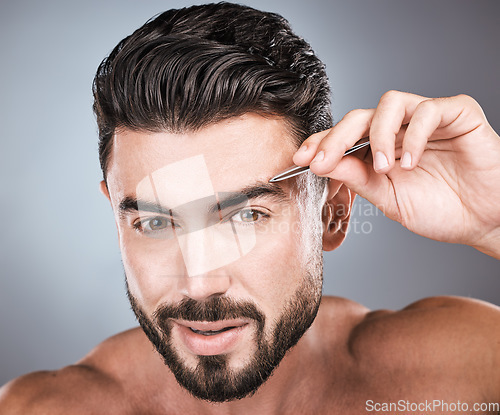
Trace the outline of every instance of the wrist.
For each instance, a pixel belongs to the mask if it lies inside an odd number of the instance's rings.
[[[476,244],[470,245],[481,252],[499,260],[500,260],[500,225],[487,234],[482,237]]]

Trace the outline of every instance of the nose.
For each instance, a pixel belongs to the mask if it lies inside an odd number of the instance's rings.
[[[225,293],[231,285],[231,278],[227,266],[236,260],[240,257],[237,247],[233,246],[235,242],[224,238],[212,227],[208,227],[196,231],[178,235],[178,241],[184,264],[184,272],[179,283],[179,290],[185,296],[198,300],[202,300],[215,295],[221,295]]]
[[[221,274],[206,274],[197,276],[184,278],[180,284],[180,292],[183,296],[191,298],[198,301],[202,301],[214,296],[220,296],[226,293],[231,284],[229,275]]]

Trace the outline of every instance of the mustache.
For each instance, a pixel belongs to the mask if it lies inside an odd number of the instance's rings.
[[[263,327],[265,320],[264,313],[258,309],[256,305],[247,301],[238,301],[227,297],[216,296],[200,301],[190,298],[186,298],[175,305],[165,304],[157,308],[153,315],[154,318],[160,326],[165,328],[168,324],[168,319],[179,319],[191,321],[208,321],[212,322],[221,320],[242,318],[251,319],[257,322],[259,327]]]

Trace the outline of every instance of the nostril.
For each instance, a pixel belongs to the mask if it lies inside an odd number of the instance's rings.
[[[231,280],[228,275],[220,274],[214,275],[209,273],[204,275],[192,276],[187,276],[180,281],[181,287],[181,293],[185,296],[199,301],[207,299],[211,297],[224,295],[231,285]]]

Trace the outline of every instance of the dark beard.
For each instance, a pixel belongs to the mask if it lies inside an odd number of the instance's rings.
[[[143,312],[134,296],[130,292],[127,284],[127,293],[133,310],[140,325],[179,383],[195,397],[212,402],[224,402],[251,396],[267,380],[286,354],[299,340],[311,325],[317,314],[321,299],[321,284],[314,284],[312,278],[309,274],[285,307],[273,330],[270,343],[264,340],[265,315],[251,302],[239,302],[223,296],[212,297],[202,302],[187,298],[180,302],[178,306],[164,305],[156,309],[152,321]],[[195,370],[186,367],[176,352],[171,342],[171,318],[192,321],[215,321],[223,319],[247,318],[254,320],[257,328],[255,338],[257,349],[250,361],[243,369],[235,371],[228,368],[227,355],[197,356],[199,362]]]

